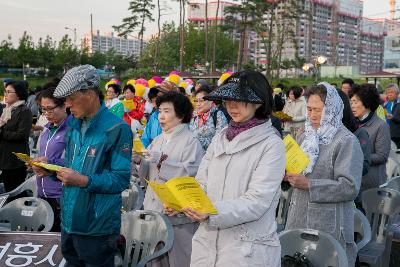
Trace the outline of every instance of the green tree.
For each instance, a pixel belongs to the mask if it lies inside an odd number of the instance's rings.
[[[22,67],[23,64],[27,64],[28,63],[33,66],[37,66],[37,61],[34,44],[30,35],[28,35],[26,31],[24,31],[23,36],[20,38],[17,50],[16,52],[17,56],[16,65]]]
[[[56,53],[56,43],[50,36],[46,36],[46,40],[45,38],[44,42],[42,38],[40,38],[36,48],[37,61],[38,67],[49,69],[55,57]]]
[[[53,63],[50,69],[51,71],[56,73],[62,71],[66,71],[70,68],[79,64],[80,62],[80,53],[77,48],[69,37],[68,35],[64,35],[60,42],[58,44]]]
[[[129,6],[128,10],[131,12],[131,16],[123,19],[122,24],[117,26],[113,26],[113,29],[119,33],[119,36],[126,36],[138,29],[139,30],[138,35],[139,40],[140,38],[140,54],[142,53],[143,47],[143,36],[146,29],[145,24],[146,21],[154,21],[152,14],[152,12],[155,7],[151,0],[133,0],[129,2]]]
[[[13,47],[11,35],[9,35],[7,39],[8,40],[3,40],[0,44],[0,66],[7,67],[12,66],[16,66],[16,51],[14,47]]]

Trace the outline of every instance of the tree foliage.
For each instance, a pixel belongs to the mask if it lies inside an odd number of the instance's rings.
[[[180,35],[179,28],[173,23],[167,23],[163,25],[161,33],[159,52],[157,58],[154,57],[157,43],[157,38],[151,39],[144,50],[142,56],[139,61],[139,65],[145,67],[158,66],[158,73],[166,73],[174,69],[178,69],[180,65],[179,44],[179,39]],[[205,34],[204,30],[199,30],[195,28],[193,24],[186,24],[185,29],[185,50],[184,65],[186,70],[194,72],[197,67],[205,63]],[[216,50],[216,67],[221,70],[226,69],[230,69],[235,60],[236,54],[238,47],[238,42],[234,40],[227,34],[222,31],[218,31],[216,37],[218,40]],[[209,41],[213,42],[213,38],[209,37]]]

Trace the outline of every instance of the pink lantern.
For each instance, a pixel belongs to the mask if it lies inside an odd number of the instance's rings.
[[[154,79],[152,80],[156,81],[157,84],[161,84],[163,80],[161,77],[157,76],[154,76],[150,79]]]
[[[146,87],[148,87],[148,83],[147,80],[146,80],[142,78],[136,80],[136,84],[141,84],[145,86]]]

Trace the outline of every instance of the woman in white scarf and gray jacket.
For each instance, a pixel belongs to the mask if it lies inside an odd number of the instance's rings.
[[[335,88],[328,83],[324,82],[306,89],[305,96],[307,100],[307,118],[303,135],[299,138],[301,147],[310,159],[310,163],[302,174],[286,174],[285,178],[294,189],[292,195],[285,229],[311,229],[323,231],[333,236],[343,247],[346,252],[349,266],[354,266],[357,250],[354,240],[354,211],[353,202],[360,189],[363,164],[363,154],[358,139],[342,125],[343,109],[343,103]]]
[[[196,177],[203,187],[218,211],[217,215],[202,214],[191,209],[185,209],[185,213],[188,217],[201,223],[193,238],[191,262],[191,267],[224,267],[228,266],[243,267],[275,267],[280,266],[280,255],[281,251],[279,239],[276,231],[275,212],[281,192],[280,185],[284,175],[285,165],[285,148],[279,135],[271,123],[270,116],[273,104],[272,90],[264,75],[258,72],[248,70],[233,74],[215,91],[204,98],[210,100],[222,100],[228,112],[232,119],[228,126],[214,137],[203,159]]]

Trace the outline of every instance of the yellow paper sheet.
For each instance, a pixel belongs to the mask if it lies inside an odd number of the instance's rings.
[[[35,166],[41,167],[48,170],[53,171],[58,171],[63,167],[56,165],[52,164],[48,164],[40,162],[33,162],[33,158],[23,153],[17,153],[13,152],[13,154],[17,156],[20,160],[26,163],[28,163]]]
[[[142,154],[146,150],[144,146],[139,137],[135,137],[133,141],[133,151],[138,154]]]
[[[278,112],[273,112],[273,116],[274,116],[279,119],[282,120],[292,120],[292,116],[289,115],[281,111],[276,111]]]
[[[212,214],[218,214],[218,212],[215,208],[211,201],[205,193],[197,182],[194,177],[176,177],[163,184],[148,181],[149,185],[165,205],[174,209],[180,211],[184,208],[190,207],[195,210],[203,213]]]
[[[287,135],[283,140],[283,141],[285,145],[286,155],[286,170],[288,173],[299,174],[303,172],[310,162],[308,157],[293,138],[291,135]]]
[[[123,100],[122,102],[124,106],[125,107],[130,110],[132,110],[136,108],[136,105],[134,101],[132,100],[134,99],[131,99],[127,100]]]

